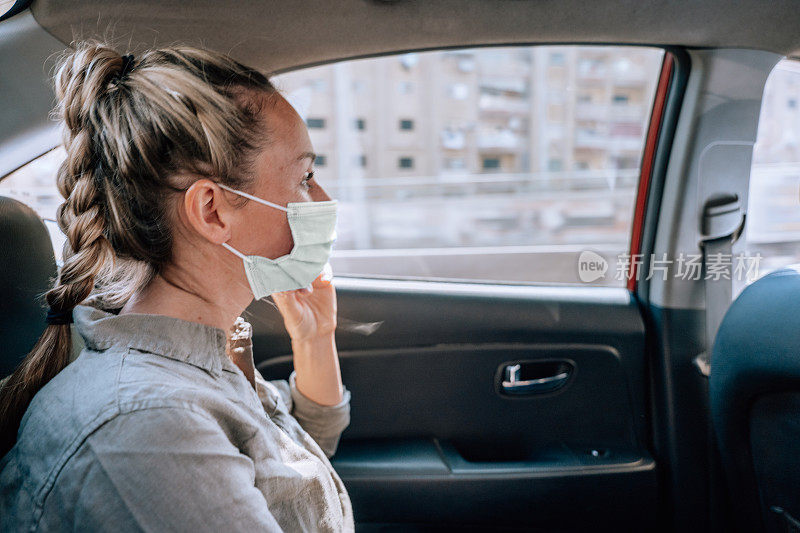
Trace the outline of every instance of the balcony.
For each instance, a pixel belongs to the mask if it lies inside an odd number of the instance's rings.
[[[648,72],[642,67],[638,65],[628,64],[621,63],[613,66],[615,67],[611,71],[615,85],[622,86],[636,86],[646,84],[652,78],[652,74],[648,75]]]
[[[530,112],[530,104],[527,98],[496,95],[486,94],[482,94],[479,98],[478,104],[480,112],[495,112],[511,114],[518,114]]]
[[[641,149],[643,144],[643,140],[641,135],[629,135],[611,136],[599,132],[577,131],[575,137],[575,145],[577,148],[594,149],[599,149],[615,151],[636,151]]]
[[[493,150],[515,150],[521,148],[522,144],[522,138],[511,130],[497,130],[493,131],[479,132],[477,139],[478,148],[484,150],[488,149]]]
[[[576,118],[580,120],[591,120],[611,122],[612,121],[622,121],[645,120],[647,111],[644,106],[633,104],[609,104],[587,103],[578,103],[575,108]]]

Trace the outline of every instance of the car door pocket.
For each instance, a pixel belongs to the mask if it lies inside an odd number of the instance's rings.
[[[637,450],[610,449],[606,447],[577,445],[561,442],[554,442],[532,446],[520,445],[517,449],[497,448],[493,452],[486,446],[475,447],[472,443],[456,440],[441,440],[436,442],[448,469],[454,474],[528,473],[545,472],[574,469],[619,467],[623,465],[636,466],[649,459]]]
[[[516,441],[513,446],[507,443],[476,441],[460,439],[439,441],[440,451],[452,472],[462,472],[481,470],[525,470],[537,465],[550,465],[573,466],[577,464],[577,459],[568,447],[557,443],[533,446],[522,440]]]
[[[575,372],[575,362],[565,359],[557,359],[553,360],[528,360],[504,362],[499,367],[495,375],[496,387],[499,394],[508,397],[521,397],[534,396],[554,392],[562,388],[568,383]]]

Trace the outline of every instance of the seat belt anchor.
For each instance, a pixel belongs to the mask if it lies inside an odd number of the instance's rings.
[[[746,213],[742,212],[741,204],[738,195],[734,193],[718,193],[708,198],[704,205],[701,218],[700,231],[703,236],[698,244],[701,249],[705,248],[706,243],[720,239],[730,239],[730,245],[737,241],[745,227]]]

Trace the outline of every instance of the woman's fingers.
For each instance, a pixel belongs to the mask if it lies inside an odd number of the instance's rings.
[[[326,278],[324,273],[321,274],[312,282],[311,287],[314,288],[324,288],[330,286],[332,283],[332,277]]]
[[[296,300],[292,294],[288,292],[282,292],[272,293],[273,300],[279,308],[282,312],[284,309],[289,310],[296,311],[298,304]]]

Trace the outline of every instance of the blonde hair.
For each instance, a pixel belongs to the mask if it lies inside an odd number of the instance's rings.
[[[58,224],[67,237],[63,263],[53,287],[45,295],[51,310],[67,314],[83,301],[107,308],[118,308],[172,260],[171,199],[190,185],[184,176],[207,177],[235,188],[247,188],[252,178],[252,161],[256,150],[270,141],[260,136],[262,110],[278,93],[266,76],[223,55],[190,47],[173,47],[149,51],[134,60],[101,43],[82,43],[61,59],[55,76],[56,116],[64,123],[64,144],[67,155],[57,174],[58,189],[65,200],[58,209]],[[37,344],[0,388],[0,456],[14,445],[21,418],[34,395],[68,363],[71,349],[70,324],[48,324]]]

